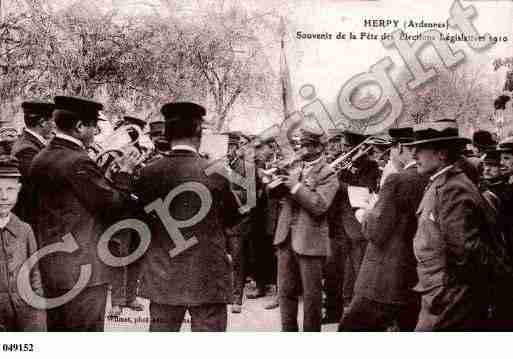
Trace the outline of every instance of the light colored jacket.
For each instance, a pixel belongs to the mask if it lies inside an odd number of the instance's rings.
[[[337,177],[331,168],[326,163],[323,159],[311,167],[308,173],[301,178],[301,186],[293,193],[287,194],[283,201],[275,234],[274,244],[278,245],[286,241],[289,234],[292,242],[292,247],[297,254],[312,256],[326,256],[329,244],[329,237],[327,217],[327,212],[331,205],[339,186]],[[298,168],[290,174],[299,179],[302,170]]]

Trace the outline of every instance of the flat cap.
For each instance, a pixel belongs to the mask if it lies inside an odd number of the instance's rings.
[[[19,177],[22,175],[19,171],[19,163],[17,159],[15,157],[8,155],[2,154],[4,155],[0,155],[0,177]]]
[[[206,109],[200,105],[190,102],[174,102],[172,103],[168,103],[162,106],[161,112],[164,117],[166,122],[171,122],[179,120],[188,119],[192,117],[201,117],[206,115]]]
[[[45,117],[51,116],[52,113],[55,107],[54,103],[50,102],[42,101],[26,101],[21,104],[23,110],[25,114],[32,114],[42,116],[47,116]]]
[[[54,99],[55,106],[55,110],[62,110],[74,113],[83,118],[100,120],[103,119],[99,116],[99,112],[104,108],[102,104],[91,100],[86,98],[79,97],[63,96],[56,96]]]

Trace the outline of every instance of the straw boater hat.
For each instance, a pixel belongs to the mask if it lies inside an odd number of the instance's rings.
[[[459,130],[456,121],[452,119],[443,119],[429,122],[424,122],[413,127],[413,141],[404,144],[408,146],[427,146],[435,144],[445,143],[449,145],[462,145],[471,142],[469,139],[459,136]]]

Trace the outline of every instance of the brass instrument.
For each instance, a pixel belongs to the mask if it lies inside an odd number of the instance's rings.
[[[336,172],[352,169],[357,161],[372,150],[374,145],[379,144],[386,144],[387,140],[377,137],[373,136],[366,139],[349,151],[343,154],[329,164]]]
[[[150,146],[142,143],[144,134],[138,126],[132,124],[128,124],[118,128],[109,136],[100,142],[94,143],[89,149],[89,155],[98,165],[103,171],[107,179],[112,181],[113,175],[119,172],[125,172],[131,175],[138,169],[142,167],[151,154],[152,150]]]

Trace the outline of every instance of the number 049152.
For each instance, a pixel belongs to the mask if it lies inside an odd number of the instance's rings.
[[[30,352],[34,351],[34,345],[32,344],[2,344],[2,350],[5,352]]]

